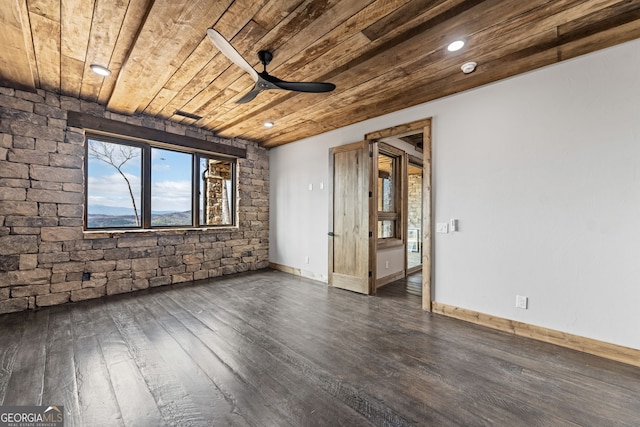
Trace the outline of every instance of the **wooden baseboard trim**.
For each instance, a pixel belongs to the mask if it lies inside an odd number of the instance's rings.
[[[275,263],[269,263],[269,268],[280,271],[290,274],[298,276],[302,276],[302,273],[300,269],[287,266]]]
[[[549,343],[624,363],[635,366],[640,367],[640,350],[634,349],[550,329],[486,314],[433,301],[432,312],[480,325]]]

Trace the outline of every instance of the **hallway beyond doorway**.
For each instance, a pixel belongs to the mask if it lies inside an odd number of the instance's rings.
[[[385,298],[391,298],[400,300],[405,299],[409,305],[416,305],[417,308],[421,308],[422,284],[422,271],[418,271],[403,278],[388,284],[377,289],[377,296]]]

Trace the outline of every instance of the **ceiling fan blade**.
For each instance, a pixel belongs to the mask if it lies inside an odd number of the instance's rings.
[[[273,83],[280,88],[292,91],[315,93],[328,92],[333,91],[336,87],[333,83],[315,82],[295,82],[279,81]]]
[[[240,54],[220,33],[211,28],[207,30],[207,35],[214,45],[228,58],[243,70],[250,74],[255,83],[258,81],[258,73]]]
[[[294,82],[284,81],[265,72],[259,74],[260,77],[270,83],[271,88],[278,88],[293,91],[313,93],[328,92],[333,91],[336,87],[334,84],[321,82]]]
[[[246,94],[236,101],[236,104],[243,104],[249,102],[255,98],[262,89],[261,89],[256,85],[252,90],[246,93]]]

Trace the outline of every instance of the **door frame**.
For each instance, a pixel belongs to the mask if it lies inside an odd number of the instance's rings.
[[[422,235],[423,250],[422,257],[422,307],[424,311],[432,312],[434,285],[432,278],[432,254],[433,250],[432,239],[433,228],[432,209],[432,118],[427,118],[412,122],[369,133],[365,135],[365,140],[372,142],[387,137],[399,137],[416,133],[416,131],[422,130],[423,134],[423,183],[422,206],[422,216],[423,220]],[[377,260],[377,245],[373,244],[371,246],[370,260]],[[377,267],[372,264],[372,268]]]

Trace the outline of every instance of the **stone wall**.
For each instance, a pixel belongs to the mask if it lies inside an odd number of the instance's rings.
[[[107,112],[102,106],[40,90],[33,93],[0,87],[0,313],[4,313],[83,300],[159,286],[268,267],[268,202],[269,176],[267,151],[251,141],[218,139],[212,132],[145,116],[130,117]],[[219,229],[199,229],[114,232],[83,232],[84,198],[84,130],[67,126],[67,111],[76,111],[164,131],[247,149],[247,158],[238,160],[238,226]]]
[[[208,160],[208,172],[205,181],[204,195],[206,195],[205,200],[206,224],[228,224],[230,219],[231,212],[229,195],[227,193],[227,189],[226,182],[230,181],[232,177],[230,163],[220,163],[216,160]]]
[[[408,228],[422,229],[422,175],[415,174],[408,175]]]

